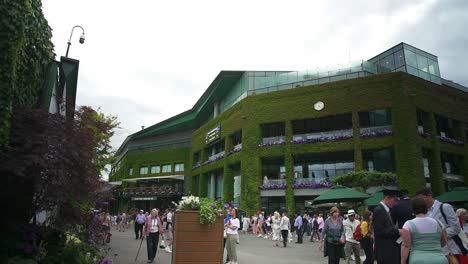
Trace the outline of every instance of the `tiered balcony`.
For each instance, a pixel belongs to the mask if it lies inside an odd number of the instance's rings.
[[[360,137],[365,138],[380,137],[389,136],[393,135],[393,131],[392,126],[380,126],[376,127],[360,128]]]
[[[164,185],[149,187],[142,187],[126,188],[120,191],[118,191],[118,195],[120,195],[123,197],[134,197],[157,196],[163,196],[180,195],[184,195],[183,186],[179,184],[175,184],[177,185]]]
[[[298,135],[294,135],[292,140],[291,143],[294,144],[314,143],[319,142],[334,141],[338,141],[350,139],[353,137],[353,133],[352,129],[347,129],[349,130],[340,130],[323,132],[315,133],[302,134]]]
[[[285,138],[284,136],[278,136],[276,137],[272,137],[264,138],[262,139],[262,143],[259,144],[259,147],[263,147],[277,145],[283,145],[286,143]]]
[[[233,149],[228,152],[228,155],[231,155],[242,150],[242,143],[239,144],[233,147]]]
[[[200,165],[204,166],[208,164],[219,160],[223,158],[224,158],[225,154],[225,152],[223,151],[209,157],[208,160],[205,161]]]

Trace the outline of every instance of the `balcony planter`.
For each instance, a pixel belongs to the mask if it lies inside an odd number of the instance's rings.
[[[200,224],[200,214],[198,210],[179,210],[175,212],[174,221],[174,238],[172,258],[172,264],[193,263],[197,263],[216,264],[223,263],[223,255],[224,251],[223,244],[223,219],[220,215],[215,222],[210,224]]]

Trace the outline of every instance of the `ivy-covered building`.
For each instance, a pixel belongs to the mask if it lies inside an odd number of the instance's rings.
[[[269,211],[281,208],[303,211],[312,199],[330,187],[329,179],[354,170],[390,171],[396,173],[399,187],[413,192],[422,185],[430,185],[437,194],[468,183],[468,88],[441,77],[437,57],[407,44],[402,43],[366,61],[359,61],[341,69],[294,71],[221,71],[192,109],[133,134],[128,137],[117,152],[118,158],[112,169],[109,180],[123,186],[117,194],[122,206],[135,207],[165,206],[185,193],[232,201],[250,212],[262,208]]]

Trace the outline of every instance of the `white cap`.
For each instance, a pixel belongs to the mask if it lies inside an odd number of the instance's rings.
[[[348,215],[355,215],[355,211],[353,209],[349,209],[351,210],[348,210]]]

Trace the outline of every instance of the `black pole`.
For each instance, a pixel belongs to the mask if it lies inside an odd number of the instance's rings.
[[[71,43],[72,42],[67,42],[67,44],[68,44],[66,53],[65,57],[68,57],[69,50]]]

